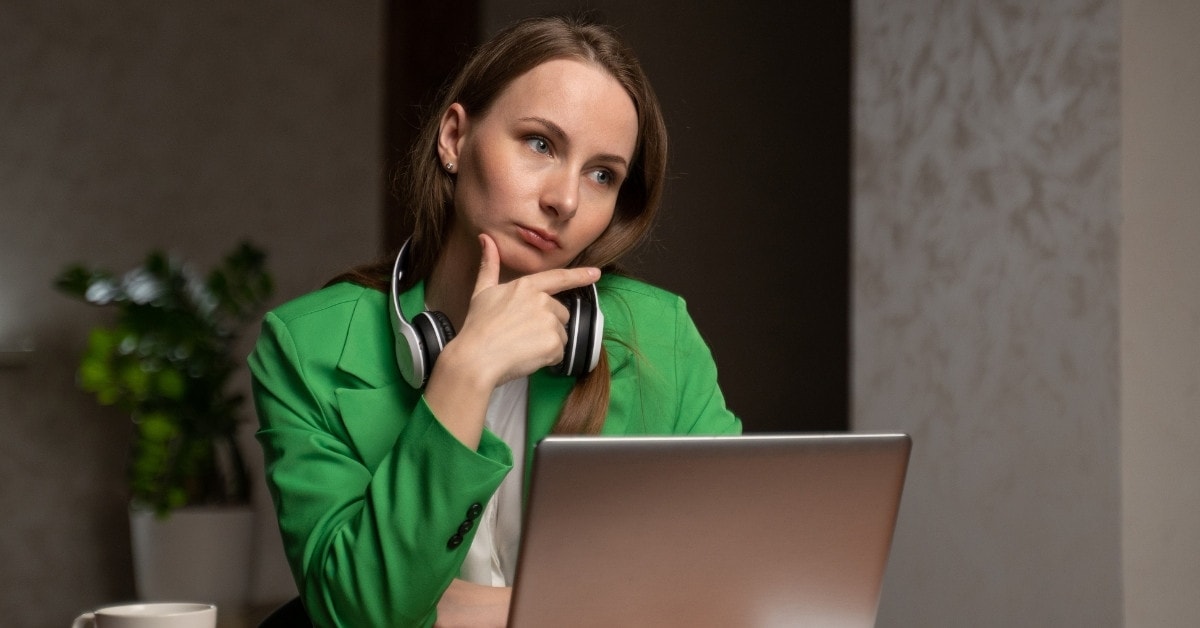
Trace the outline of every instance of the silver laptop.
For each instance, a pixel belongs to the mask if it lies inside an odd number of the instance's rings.
[[[511,628],[613,627],[860,627],[874,624],[911,447],[911,439],[903,433],[700,437],[548,437],[537,446],[510,613]]]

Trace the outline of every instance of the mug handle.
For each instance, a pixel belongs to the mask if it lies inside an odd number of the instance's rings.
[[[73,621],[72,628],[94,628],[95,624],[95,615],[90,611],[79,616]]]

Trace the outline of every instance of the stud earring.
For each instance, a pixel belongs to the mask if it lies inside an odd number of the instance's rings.
[[[454,172],[455,166],[453,162],[447,162],[445,165],[445,169],[449,172],[453,173]]]

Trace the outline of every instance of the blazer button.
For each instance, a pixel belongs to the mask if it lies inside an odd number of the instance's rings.
[[[452,550],[455,549],[461,545],[463,541],[463,536],[459,534],[456,534],[449,538],[447,545],[447,548]]]
[[[472,529],[473,525],[473,520],[464,520],[458,529],[458,534],[455,536],[465,535]]]
[[[473,503],[469,508],[467,515],[467,519],[476,519],[482,514],[483,508],[480,503]]]

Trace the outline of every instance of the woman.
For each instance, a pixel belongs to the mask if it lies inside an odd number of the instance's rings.
[[[267,473],[290,565],[309,613],[317,625],[505,625],[519,538],[522,491],[533,445],[548,433],[659,434],[737,433],[741,422],[725,407],[712,358],[679,297],[614,273],[616,262],[646,235],[659,201],[666,165],[666,131],[655,96],[633,54],[606,28],[556,17],[519,21],[480,48],[446,89],[442,103],[423,128],[404,175],[415,226],[400,262],[395,306],[391,305],[392,260],[357,270],[268,314],[250,363]],[[594,368],[573,378],[546,368],[563,361],[570,312],[554,295],[595,283],[604,320],[604,344]],[[424,310],[441,312],[451,338],[410,383],[408,352],[421,353],[391,327]]]

